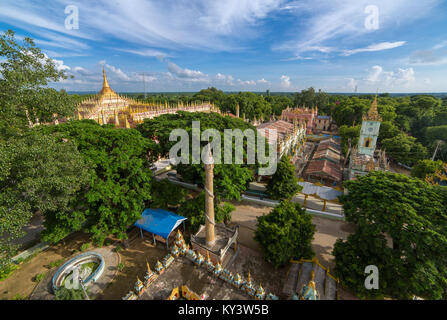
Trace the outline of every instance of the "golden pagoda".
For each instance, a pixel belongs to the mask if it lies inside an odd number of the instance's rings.
[[[77,119],[90,119],[94,120],[100,124],[105,124],[112,123],[117,127],[121,127],[128,128],[135,127],[138,123],[142,123],[145,118],[153,118],[162,114],[169,113],[174,113],[180,110],[194,112],[214,112],[218,111],[211,102],[205,102],[200,105],[195,104],[185,108],[183,103],[179,102],[177,106],[170,106],[165,102],[151,103],[139,101],[119,95],[110,87],[104,67],[102,71],[103,77],[103,85],[101,91],[96,95],[83,100],[78,106]]]

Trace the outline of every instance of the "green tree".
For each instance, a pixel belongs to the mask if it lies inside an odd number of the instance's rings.
[[[67,139],[76,143],[78,149],[84,158],[94,169],[87,191],[79,198],[72,213],[67,216],[59,214],[52,217],[52,223],[47,226],[46,235],[49,240],[58,241],[61,224],[66,232],[82,229],[91,233],[94,241],[100,246],[108,235],[112,234],[123,240],[127,238],[126,229],[141,217],[145,201],[150,200],[151,182],[152,173],[149,168],[150,164],[147,160],[148,149],[150,144],[136,129],[117,129],[112,125],[101,126],[90,119],[80,121],[73,121],[55,126],[44,126],[40,128],[43,132],[50,133],[58,132]]]
[[[413,137],[408,136],[404,133],[400,133],[392,138],[385,139],[381,142],[382,148],[386,149],[387,154],[395,161],[409,165],[411,165],[422,159],[426,158],[427,154],[427,149],[420,143],[416,141],[417,139]]]
[[[336,263],[335,272],[342,282],[363,296],[384,295],[406,299],[414,295],[434,299],[447,299],[447,221],[446,192],[440,187],[432,186],[418,179],[399,174],[378,171],[345,183],[348,194],[340,197],[347,221],[355,224],[358,228],[346,241],[338,240],[334,247],[333,253]],[[365,277],[364,270],[367,265],[377,265],[380,273],[380,285],[378,290],[366,290],[364,286]]]
[[[312,224],[312,216],[306,212],[298,203],[294,203],[290,201],[282,201],[279,205],[272,210],[268,215],[257,217],[258,225],[256,230],[254,239],[258,242],[263,252],[265,259],[270,262],[276,267],[283,265],[291,259],[311,258],[315,255],[312,246],[312,242],[315,231],[315,225]]]
[[[159,208],[167,210],[171,207],[175,207],[184,203],[186,197],[188,193],[185,189],[177,185],[172,184],[166,179],[159,181],[153,178],[151,189],[152,187],[152,200],[150,206],[153,208]]]
[[[339,128],[339,134],[341,138],[342,142],[341,144],[343,153],[346,154],[348,150],[349,146],[349,141],[351,141],[351,147],[355,147],[357,146],[360,135],[361,125],[353,126],[355,127],[350,127],[346,125],[344,125]]]
[[[295,174],[295,166],[291,162],[290,156],[283,156],[278,163],[276,172],[272,176],[267,185],[266,192],[272,199],[279,200],[291,199],[298,192],[303,189],[298,183],[298,179]]]
[[[0,144],[1,173],[0,178],[0,234],[7,233],[9,237],[0,237],[0,242],[4,244],[22,235],[21,228],[27,223],[34,213],[39,212],[45,216],[45,225],[51,224],[53,216],[57,215],[64,216],[71,215],[73,205],[78,197],[86,190],[91,173],[88,165],[78,151],[74,143],[64,139],[59,135],[44,135],[34,130],[21,137],[11,138]],[[8,257],[11,250],[1,251]],[[57,228],[63,228],[64,221]]]
[[[411,176],[419,178],[423,180],[429,175],[436,173],[436,171],[441,170],[443,166],[443,162],[441,160],[435,161],[430,160],[426,159],[427,160],[421,160],[416,163],[413,167],[411,172]]]
[[[216,113],[200,113],[178,112],[180,113],[169,115],[163,115],[153,119],[148,119],[137,127],[141,134],[149,140],[156,140],[160,143],[153,149],[154,157],[167,157],[171,148],[178,142],[176,141],[169,141],[169,137],[172,130],[180,128],[184,129],[188,132],[191,142],[192,132],[192,121],[200,121],[201,134],[205,129],[215,129],[221,133],[222,149],[221,159],[223,160],[224,132],[225,129],[239,129],[243,131],[247,129],[251,129],[257,134],[256,128],[240,119],[236,119],[222,116]],[[248,184],[253,178],[253,172],[256,168],[256,165],[234,164],[216,164],[214,167],[214,188],[216,195],[219,199],[240,199],[240,194],[246,190]],[[190,164],[179,164],[176,168],[178,173],[184,181],[204,185],[205,173],[203,164],[191,164],[192,156],[191,151],[189,156]],[[244,138],[243,157],[243,162],[246,163],[247,155],[247,142]],[[232,147],[234,156],[235,142],[233,138]],[[203,141],[201,147],[202,149],[208,142]]]
[[[355,126],[357,124],[361,124],[363,115],[367,113],[371,105],[371,101],[365,99],[361,99],[357,97],[353,97],[341,101],[337,107],[333,111],[332,117],[340,128],[343,125],[351,126]]]
[[[192,199],[188,200],[178,209],[178,213],[182,216],[188,218],[187,223],[192,233],[197,232],[200,226],[205,224],[205,193],[201,192],[198,196]],[[227,222],[231,221],[231,212],[235,210],[235,207],[229,203],[217,204],[216,201],[214,206],[215,214],[215,223]]]
[[[0,36],[0,56],[3,60],[0,64],[0,114],[0,137],[6,137],[18,135],[29,129],[29,123],[45,122],[53,120],[53,113],[61,117],[72,116],[76,108],[76,97],[69,96],[65,91],[58,92],[53,89],[47,87],[49,82],[67,78],[64,72],[57,69],[53,61],[44,54],[35,45],[32,39],[24,38],[22,44],[16,42],[14,31],[9,30]]]

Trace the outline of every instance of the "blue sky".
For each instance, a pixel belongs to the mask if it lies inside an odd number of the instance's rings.
[[[28,36],[36,40],[37,45],[62,69],[75,77],[51,86],[73,91],[100,91],[102,66],[106,69],[111,87],[120,92],[143,91],[143,71],[145,75],[147,91],[195,91],[212,86],[227,91],[298,91],[310,86],[330,92],[353,92],[357,86],[358,92],[426,92],[447,92],[447,1],[437,0],[367,0],[306,0],[296,1],[274,0],[163,0],[67,1],[59,0],[43,1],[0,0],[0,30],[13,29],[19,38]],[[78,29],[73,28],[72,11],[66,7],[72,5],[78,9]]]

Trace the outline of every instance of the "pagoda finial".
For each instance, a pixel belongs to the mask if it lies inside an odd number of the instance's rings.
[[[377,101],[377,93],[373,101],[370,109],[366,117],[364,117],[364,120],[377,121],[382,121],[382,119],[379,113],[378,114]]]
[[[249,270],[248,275],[248,282],[251,283],[251,275]]]
[[[150,274],[151,271],[150,266],[148,262],[147,263],[147,269]]]

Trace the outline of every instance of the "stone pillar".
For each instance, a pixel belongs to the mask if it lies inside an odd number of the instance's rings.
[[[211,248],[215,242],[215,230],[214,225],[215,221],[214,214],[214,206],[213,183],[213,171],[214,165],[212,157],[210,150],[210,146],[208,144],[208,164],[205,164],[205,213],[206,217],[205,221],[206,235],[206,245]]]

